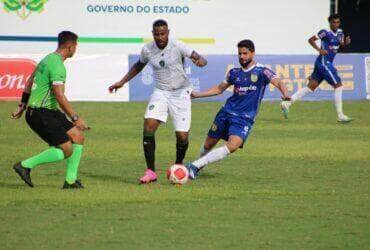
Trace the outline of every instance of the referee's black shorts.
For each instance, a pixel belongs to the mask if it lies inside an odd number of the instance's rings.
[[[42,108],[32,108],[28,107],[26,114],[26,120],[31,129],[35,132],[46,142],[51,146],[57,146],[66,142],[70,140],[67,134],[67,131],[74,127],[73,123],[68,120],[65,114],[58,110],[53,110]]]

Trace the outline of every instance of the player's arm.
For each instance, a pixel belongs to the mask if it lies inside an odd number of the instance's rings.
[[[17,119],[21,117],[27,106],[31,91],[34,79],[35,72],[36,68],[29,78],[26,83],[22,95],[20,103],[19,102],[18,107],[17,111],[16,111],[11,114],[11,118],[13,119]]]
[[[23,93],[27,93],[30,94],[31,92],[32,87],[33,85],[35,73],[36,69],[35,69],[33,73],[31,75],[26,82],[25,87],[23,91]]]
[[[191,54],[190,58],[195,65],[199,67],[203,67],[207,65],[207,60],[196,52],[197,51],[193,51]]]
[[[322,49],[317,45],[316,41],[320,39],[318,37],[314,35],[315,36],[313,36],[308,39],[308,43],[317,51],[318,51],[320,55],[327,55],[328,53],[327,51]]]
[[[182,56],[185,57],[190,58],[195,65],[199,67],[203,67],[207,65],[207,61],[206,59],[184,43],[179,41],[176,41],[176,44]]]
[[[133,78],[139,73],[141,72],[146,65],[146,63],[144,63],[139,60],[129,69],[128,73],[121,79],[121,80],[110,86],[108,90],[111,92],[116,91]]]
[[[290,97],[288,93],[288,91],[285,85],[281,80],[279,77],[275,77],[270,80],[271,84],[275,86],[280,91],[282,95],[282,99],[285,101],[290,101],[291,98]]]
[[[219,95],[223,93],[231,84],[226,82],[223,82],[219,84],[214,86],[203,92],[192,92],[191,94],[191,98],[196,99],[194,98],[198,98],[209,97]]]
[[[75,125],[77,127],[82,130],[85,130],[90,129],[86,124],[83,119],[78,116],[67,99],[64,93],[64,84],[53,84],[53,92],[58,103],[62,110],[71,118]]]

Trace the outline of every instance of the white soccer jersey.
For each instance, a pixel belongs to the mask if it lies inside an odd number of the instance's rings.
[[[167,46],[163,50],[159,49],[154,41],[145,45],[141,52],[140,58],[140,62],[144,63],[148,63],[152,65],[155,77],[156,83],[156,88],[163,90],[167,90],[172,91],[180,88],[187,87],[191,84],[190,83],[186,76],[184,69],[184,57],[190,58],[193,51],[192,49],[180,41],[169,39]]]

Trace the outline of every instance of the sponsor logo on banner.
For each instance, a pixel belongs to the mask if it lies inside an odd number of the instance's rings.
[[[36,12],[41,13],[44,9],[44,7],[45,3],[49,0],[0,0],[3,4],[3,9],[7,12],[15,12],[21,19],[25,20],[32,12]]]
[[[37,64],[35,61],[27,59],[16,59],[0,58],[0,100],[16,99],[20,97],[24,88],[25,84],[31,75],[35,68]]]
[[[136,4],[133,0],[131,5],[129,0],[122,3],[117,3],[117,1],[110,1],[103,3],[98,3],[95,1],[85,1],[86,6],[85,8],[88,13],[93,14],[175,14],[180,15],[189,14],[191,11],[192,4],[209,3],[213,0],[187,0],[185,5],[170,3],[172,4],[158,4],[161,2],[159,1],[151,3],[148,0],[148,4]]]
[[[186,5],[141,5],[119,4],[89,4],[85,6],[87,12],[93,14],[134,14],[138,13],[143,14],[153,14],[151,13],[158,14],[187,14],[191,11],[190,6]]]
[[[308,77],[312,74],[314,67],[314,63],[317,57],[316,55],[256,55],[256,61],[263,64],[271,70],[266,69],[264,72],[267,76],[273,76],[275,72],[278,77],[284,82],[290,94],[306,86],[308,82]],[[366,80],[370,83],[370,65],[369,54],[363,54],[359,55],[355,54],[340,54],[336,56],[335,65],[344,88],[343,94],[343,98],[347,100],[366,99]],[[186,74],[193,87],[194,91],[204,91],[226,78],[224,74],[234,67],[240,67],[238,60],[237,55],[207,55],[208,64],[207,67],[201,68],[196,67],[189,60],[184,69]],[[153,79],[153,71],[149,70],[144,74],[135,78],[130,81],[130,101],[144,101],[148,100],[152,91],[154,81],[148,81]],[[333,87],[323,81],[315,92],[304,97],[304,100],[332,100],[333,96]],[[281,100],[281,94],[274,85],[269,84],[264,95],[264,100]],[[234,93],[233,88],[231,88],[222,95],[208,98],[199,99],[199,101],[224,101]],[[131,55],[129,58],[129,65],[133,65],[138,59],[140,55]],[[236,89],[235,92],[240,94],[254,88]],[[251,75],[251,82],[259,80]],[[370,98],[370,84],[368,84],[368,98]],[[364,68],[364,61],[366,65]]]

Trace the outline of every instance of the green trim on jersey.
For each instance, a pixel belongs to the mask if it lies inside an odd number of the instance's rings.
[[[34,79],[31,92],[31,95],[28,103],[30,107],[38,108],[42,108],[53,109],[53,110],[58,109],[58,104],[54,94],[52,90],[53,82],[62,82],[64,85],[66,78],[66,69],[63,62],[61,55],[57,53],[51,53],[42,59],[38,65],[35,71]]]

